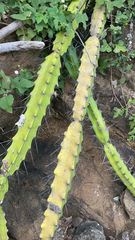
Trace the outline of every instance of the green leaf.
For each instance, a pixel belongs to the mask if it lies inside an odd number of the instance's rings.
[[[38,33],[42,31],[45,25],[45,23],[43,21],[38,24],[36,23],[35,25]]]
[[[0,97],[0,107],[10,113],[12,113],[12,107],[11,107],[13,103],[14,99],[12,95],[10,93],[10,95],[2,97],[1,99]]]
[[[127,64],[126,67],[126,71],[129,72],[131,70],[132,66],[132,64]]]
[[[120,51],[125,52],[127,51],[127,49],[124,45],[124,42],[121,40],[119,40],[118,44],[115,45],[115,49],[112,51],[115,53],[119,53]]]
[[[133,4],[134,4],[134,0],[128,0],[128,8],[130,9]]]
[[[56,7],[50,7],[52,8],[48,8],[48,11],[49,15],[53,16],[53,18],[56,14],[57,16],[58,10]]]
[[[19,92],[21,94],[23,94],[27,89],[32,87],[33,85],[34,87],[34,83],[26,79],[19,76],[13,79],[11,78],[12,85],[11,83],[11,85],[12,89],[16,88]]]
[[[3,89],[1,90],[0,91],[1,96],[3,94],[7,92]]]
[[[113,10],[114,5],[113,2],[109,1],[106,1],[106,4],[108,12],[111,13]],[[106,16],[109,17],[109,14]]]
[[[31,3],[34,8],[37,9],[39,4],[40,4],[40,0],[31,0]]]
[[[117,118],[119,115],[122,116],[123,116],[124,112],[124,110],[122,110],[116,107],[115,106],[113,110],[115,111],[113,118]]]
[[[107,35],[107,29],[106,29],[101,33],[100,40],[104,39]]]
[[[58,19],[60,22],[61,23],[66,23],[66,18],[63,13],[59,12],[57,15]]]
[[[118,23],[126,23],[128,19],[128,18],[125,14],[118,10],[116,15],[115,18],[115,22]],[[119,2],[118,0],[117,2]]]
[[[61,57],[64,59],[64,63],[70,75],[73,79],[77,79],[78,75],[79,64],[79,60],[76,53],[76,49],[74,47],[72,43],[71,44],[68,49],[67,53],[66,53]]]
[[[42,38],[38,36],[36,36],[35,38],[34,36],[34,41],[42,41]]]
[[[59,76],[58,86],[55,86],[55,89],[59,89],[60,88],[64,94],[64,90],[65,78],[64,78],[61,76]]]
[[[39,25],[40,21],[41,23],[44,17],[43,14],[39,13],[36,13],[36,20]]]
[[[2,78],[0,81],[0,85],[2,88],[9,89],[10,88],[11,80],[10,82],[10,77],[6,76],[3,70],[1,68],[0,74],[0,78]]]
[[[56,17],[54,20],[54,23],[56,31],[58,31],[58,19]]]
[[[134,135],[135,133],[135,127],[131,132],[127,133],[130,135]]]
[[[119,26],[115,26],[111,24],[110,26],[110,30],[112,30],[114,34],[121,34],[122,32],[121,31],[121,27]]]
[[[27,70],[26,68],[22,68],[19,76],[20,80],[22,78],[26,78],[28,80],[32,80],[33,78],[33,77],[32,73]]]
[[[128,103],[127,104],[127,105],[131,104],[135,104],[135,99],[131,100],[133,99],[129,99]]]
[[[135,118],[133,118],[133,120],[129,122],[130,128],[131,129],[133,129],[135,126]]]
[[[113,2],[113,6],[117,7],[118,8],[124,7],[123,6],[123,4],[125,0],[116,0],[114,1]]]
[[[54,31],[50,28],[47,29],[48,35],[50,39],[53,38]]]
[[[12,14],[11,16],[15,19],[22,20],[22,21],[27,19],[28,17],[29,19],[32,13],[30,11],[26,11],[26,12],[19,14]]]
[[[32,28],[28,28],[27,31],[27,33],[31,40],[36,34],[36,31],[31,29]]]
[[[24,29],[23,31],[20,27],[18,30],[17,28],[16,34],[19,36],[24,35]]]
[[[105,1],[103,0],[97,0],[97,1],[98,6],[102,6],[100,5],[104,4]]]
[[[103,39],[103,43],[100,50],[102,52],[111,52],[111,47],[110,47],[105,39]]]
[[[86,21],[88,21],[88,17],[87,17],[86,13],[82,13],[84,14],[77,14],[76,13],[75,18],[78,24],[80,23],[84,23],[83,24],[84,29],[86,29]]]
[[[121,85],[125,82],[126,78],[123,76],[122,75],[121,82],[118,86],[118,87],[123,86]]]
[[[99,71],[102,75],[106,75],[107,74],[103,71],[105,70],[110,66],[110,62],[111,58],[107,56],[107,57],[104,58],[100,60],[99,65]]]
[[[0,3],[0,19],[1,21],[2,14],[5,10],[5,4],[4,3]]]

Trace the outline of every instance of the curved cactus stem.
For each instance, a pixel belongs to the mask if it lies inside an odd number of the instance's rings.
[[[1,205],[0,207],[0,240],[8,240],[9,239],[7,235],[7,230],[5,217],[5,213],[3,211]]]
[[[88,99],[90,100],[90,105],[87,107],[87,111],[89,118],[92,123],[93,128],[99,141],[104,144],[104,150],[109,161],[115,171],[119,177],[131,192],[135,197],[135,179],[131,174],[124,163],[124,162],[120,157],[116,149],[112,144],[108,143],[109,139],[109,133],[105,125],[105,123],[103,120],[101,112],[98,110],[97,105],[92,96]]]
[[[119,155],[116,149],[112,144],[108,143],[104,145],[104,150],[110,163],[117,174],[123,182],[135,197],[135,179],[128,170],[126,166],[123,161],[124,160],[121,160]]]
[[[45,219],[42,225],[41,224],[42,231],[40,237],[40,238],[44,240],[48,240],[52,238],[54,233],[54,232],[57,227],[58,221],[62,214],[62,211],[63,207],[67,200],[67,196],[68,192],[71,188],[71,181],[75,174],[75,167],[78,161],[78,157],[81,150],[81,143],[83,139],[82,130],[82,126],[79,122],[75,121],[77,122],[72,122],[69,126],[67,131],[65,133],[65,137],[61,145],[61,150],[58,156],[58,164],[54,172],[55,176],[54,180],[51,186],[52,190],[52,191],[48,199],[48,207],[44,214],[45,215]]]
[[[109,140],[109,132],[106,127],[105,124],[104,120],[103,120],[101,112],[98,110],[97,105],[92,96],[89,99],[89,104],[87,108],[87,112],[90,120],[92,123],[93,128],[99,141],[104,144],[108,142]]]

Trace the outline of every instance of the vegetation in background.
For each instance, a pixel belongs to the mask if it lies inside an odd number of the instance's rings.
[[[132,67],[132,61],[135,57],[135,50],[132,50],[132,37],[133,25],[133,21],[135,18],[135,7],[134,2],[133,0],[127,1],[123,0],[119,1],[113,1],[113,2],[106,0],[107,1],[98,0],[99,4],[103,4],[103,2],[106,2],[107,10],[107,15],[110,19],[111,23],[107,29],[105,29],[101,36],[102,42],[101,48],[101,52],[109,53],[108,54],[108,55],[100,60],[99,65],[99,70],[102,75],[106,75],[106,69],[111,69],[114,67],[118,68],[118,69],[121,73],[120,83],[119,83],[118,87],[121,87],[122,85],[126,80],[126,73],[130,72],[130,71]],[[125,106],[121,106],[121,108],[114,107],[115,114],[114,112],[114,118],[118,117],[119,115],[121,116],[126,115],[124,116],[129,118],[129,123],[131,131],[129,133],[130,137],[129,137],[128,141],[135,140],[135,114],[130,111],[129,112],[129,107],[133,106],[135,104],[135,100],[129,99],[127,103],[125,101]],[[122,40],[121,39],[122,31],[122,27],[123,29],[128,25],[129,25],[128,30],[129,28],[129,33],[127,37],[124,41]],[[111,34],[111,40],[112,41],[108,42],[105,38],[107,34]],[[113,10],[115,10],[115,14],[113,16]],[[112,75],[111,77],[111,82],[112,80]],[[112,81],[111,84],[112,86]]]
[[[32,40],[30,39],[41,41],[48,35],[50,39],[59,31],[66,31],[71,32],[69,31],[73,28],[72,23],[72,19],[74,18],[74,14],[69,11],[67,11],[67,8],[71,0],[23,0],[19,1],[13,0],[6,0],[1,3],[0,4],[0,20],[3,12],[6,12],[11,18],[21,20],[25,25],[26,26],[22,28],[17,30],[16,32],[20,39],[21,40]],[[76,16],[77,23],[84,22],[84,25],[87,18],[86,14],[82,14],[81,18],[77,13]]]
[[[34,79],[34,72],[31,72],[24,68],[23,67],[20,71],[20,73],[17,71],[15,71],[15,74],[17,74],[17,77],[13,78],[7,77],[2,69],[0,72],[0,107],[10,113],[12,113],[12,105],[14,101],[14,98],[12,94],[14,89],[19,95],[20,95],[24,94],[26,91],[30,91],[30,89],[34,86],[34,82],[30,81]]]

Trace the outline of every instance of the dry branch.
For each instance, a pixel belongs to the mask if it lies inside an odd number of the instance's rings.
[[[23,25],[22,21],[18,20],[20,21],[17,20],[13,22],[12,23],[5,27],[0,30],[0,40],[5,37],[9,35],[13,32],[15,31]]]
[[[42,48],[46,45],[45,44],[44,42],[36,41],[18,41],[14,42],[2,43],[0,45],[0,54],[2,53],[14,51],[22,51],[36,49],[44,49]]]

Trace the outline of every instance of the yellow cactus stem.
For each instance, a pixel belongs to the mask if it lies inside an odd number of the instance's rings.
[[[84,48],[83,53],[83,55],[81,59],[81,64],[79,70],[79,76],[77,80],[78,81],[78,85],[76,89],[76,95],[74,99],[75,105],[74,103],[73,112],[73,116],[74,120],[81,121],[83,120],[86,113],[86,108],[88,104],[88,97],[90,96],[93,84],[94,77],[96,74],[96,68],[98,63],[99,53],[100,43],[99,45],[99,40],[97,37],[93,36],[94,37],[90,37],[86,42],[85,47],[87,50],[87,52]]]
[[[67,196],[68,192],[71,188],[71,181],[75,174],[75,167],[78,161],[78,157],[81,150],[81,143],[83,139],[82,132],[82,125],[77,121],[75,121],[70,124],[65,134],[65,137],[61,145],[61,150],[58,156],[58,164],[54,172],[55,176],[54,180],[51,186],[52,191],[48,199],[48,207],[44,215],[45,215],[45,219],[42,225],[41,224],[42,231],[40,237],[41,239],[45,240],[49,240],[53,235],[58,223],[59,218],[61,217],[64,204],[67,202]]]
[[[99,7],[97,2],[96,5],[95,5],[91,20],[91,26],[90,30],[91,36],[95,36],[99,37],[100,34],[101,36],[102,31],[103,31],[106,20],[106,14],[105,16],[106,10],[105,4],[104,4]]]

